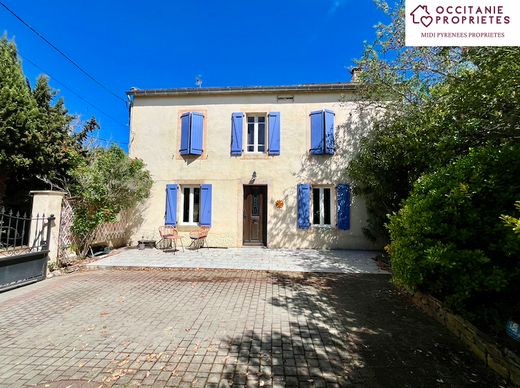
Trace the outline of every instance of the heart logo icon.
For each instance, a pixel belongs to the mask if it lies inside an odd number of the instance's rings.
[[[433,20],[434,19],[430,16],[422,16],[420,20],[422,24],[426,27],[428,27],[432,24]]]

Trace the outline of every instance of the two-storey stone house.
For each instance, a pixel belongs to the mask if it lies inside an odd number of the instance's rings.
[[[362,233],[367,217],[362,199],[352,195],[345,170],[356,149],[359,138],[366,129],[358,116],[356,105],[356,83],[336,83],[265,87],[189,88],[153,90],[132,89],[128,94],[132,100],[129,156],[142,159],[153,176],[154,182],[150,198],[139,210],[138,227],[133,240],[156,234],[160,225],[175,225],[182,235],[200,226],[210,226],[209,245],[220,247],[239,247],[245,245],[262,245],[275,248],[343,248],[366,249],[375,247]]]

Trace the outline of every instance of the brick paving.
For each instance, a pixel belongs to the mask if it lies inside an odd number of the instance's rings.
[[[76,385],[129,387],[136,386],[208,387],[245,386],[328,387],[341,386],[384,387],[458,387],[465,386],[496,387],[503,383],[472,356],[445,329],[410,305],[391,285],[387,275],[359,274],[308,274],[218,270],[174,270],[170,271],[89,271],[63,276],[0,294],[0,387],[32,386],[66,387],[74,380]]]

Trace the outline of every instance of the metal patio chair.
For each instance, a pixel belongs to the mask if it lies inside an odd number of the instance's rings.
[[[177,250],[177,241],[180,241],[181,246],[184,253],[184,248],[182,236],[179,235],[176,227],[170,226],[159,226],[159,232],[162,240],[169,241],[169,248],[163,249],[163,251],[172,250],[172,243],[174,248],[173,247],[174,255]]]
[[[202,227],[198,229],[191,232],[189,236],[191,240],[191,242],[188,248],[193,249],[199,249],[204,247],[205,244],[207,248],[209,248],[206,239],[209,233],[210,228],[208,227]]]

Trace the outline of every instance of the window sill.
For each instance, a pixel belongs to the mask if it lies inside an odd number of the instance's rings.
[[[204,153],[205,152],[197,153],[186,153],[184,154],[179,152],[179,155],[183,157],[199,157],[203,155]]]
[[[182,160],[186,161],[195,160],[206,160],[207,158],[207,154],[205,150],[202,154],[183,154],[185,155],[178,153],[174,154],[174,158],[177,160]]]
[[[269,159],[269,155],[266,153],[244,153],[241,158],[246,160],[248,159],[252,160],[263,159]]]
[[[321,229],[334,229],[336,228],[332,225],[320,225],[314,224],[313,223],[312,228]]]

